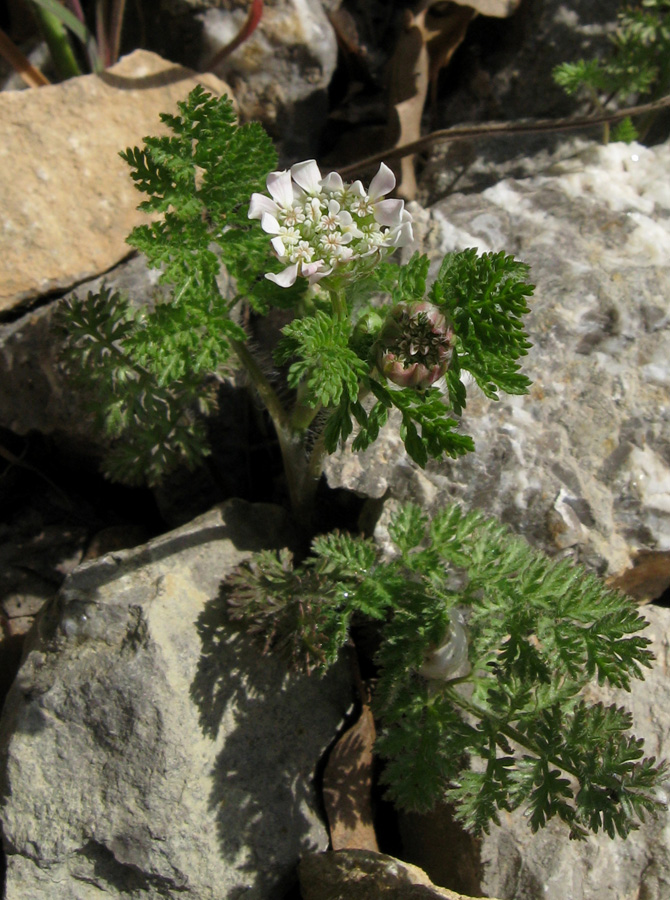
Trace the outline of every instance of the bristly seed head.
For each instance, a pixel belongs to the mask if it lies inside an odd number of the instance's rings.
[[[387,379],[401,387],[412,387],[422,390],[432,385],[446,373],[450,362],[453,348],[453,329],[439,309],[425,301],[416,303],[399,303],[390,312],[381,330],[378,341],[377,364],[380,371]]]

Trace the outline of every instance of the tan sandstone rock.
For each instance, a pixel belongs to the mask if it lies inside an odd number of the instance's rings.
[[[101,75],[87,75],[58,84],[28,91],[0,93],[0,208],[3,217],[0,232],[0,312],[11,309],[22,301],[68,286],[107,270],[129,253],[125,239],[131,228],[147,219],[135,209],[141,199],[130,178],[128,165],[118,156],[120,149],[141,144],[143,136],[164,132],[159,113],[174,110],[198,82],[217,95],[231,92],[224,82],[212,74],[200,74],[169,62],[155,54],[138,49]]]
[[[423,870],[388,855],[366,850],[343,850],[335,852],[313,853],[304,856],[299,865],[299,876],[303,900],[469,900],[465,895],[434,885]]]

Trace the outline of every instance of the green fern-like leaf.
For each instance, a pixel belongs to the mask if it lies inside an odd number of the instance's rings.
[[[666,773],[665,765],[644,757],[642,742],[631,734],[632,716],[624,709],[586,702],[580,694],[592,677],[626,688],[650,662],[645,640],[638,636],[645,623],[629,601],[580,567],[546,557],[480,514],[449,505],[429,520],[417,506],[404,505],[392,517],[387,527],[399,553],[383,560],[371,541],[339,534],[317,538],[313,556],[296,572],[259,557],[262,576],[245,574],[233,589],[238,610],[250,609],[248,621],[269,635],[271,645],[287,623],[300,630],[291,643],[299,657],[333,661],[357,615],[379,622],[378,674],[372,708],[380,724],[377,750],[386,761],[383,779],[393,800],[407,809],[423,811],[445,798],[455,803],[457,819],[474,832],[487,831],[503,811],[526,806],[530,828],[536,830],[556,816],[565,822],[574,839],[602,830],[610,836],[625,836],[659,806],[653,790]],[[441,678],[426,663],[455,636],[457,620],[467,632],[467,657]],[[283,611],[308,603],[318,583],[318,617],[301,624]]]
[[[471,373],[479,386],[489,398],[498,399],[498,389],[515,395],[527,392],[530,381],[519,373],[518,359],[526,354],[530,345],[521,318],[528,312],[527,299],[535,288],[526,282],[529,267],[502,253],[488,253],[478,256],[475,248],[445,256],[431,293],[432,302],[444,309],[453,324],[457,340],[452,365],[458,371],[465,369]],[[448,380],[450,400],[457,415],[462,411],[464,395],[453,380]]]
[[[280,364],[296,359],[290,366],[288,376],[289,385],[296,388],[304,384],[308,392],[304,401],[311,406],[338,406],[343,397],[355,402],[359,389],[359,381],[367,372],[367,365],[348,347],[352,329],[348,319],[335,318],[318,309],[313,316],[297,319],[282,330],[284,336],[277,349],[275,356]]]

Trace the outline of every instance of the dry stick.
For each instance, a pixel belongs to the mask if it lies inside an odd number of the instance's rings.
[[[5,59],[14,69],[29,87],[41,87],[51,83],[38,69],[34,67],[3,30],[0,28],[0,53]]]
[[[573,117],[558,119],[539,119],[523,121],[484,123],[472,126],[463,126],[435,131],[410,143],[374,154],[348,166],[337,169],[341,177],[347,177],[380,162],[413,154],[435,143],[464,139],[473,137],[504,136],[514,134],[551,132],[578,129],[619,120],[629,116],[645,114],[670,106],[670,95],[653,102],[623,109],[616,112],[599,114],[595,116]]]

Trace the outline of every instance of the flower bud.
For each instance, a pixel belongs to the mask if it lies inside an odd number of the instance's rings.
[[[387,379],[402,387],[413,387],[420,390],[426,389],[444,375],[448,368],[451,357],[453,344],[453,329],[439,309],[427,301],[415,303],[399,303],[391,311],[381,331],[378,343],[377,366]]]

